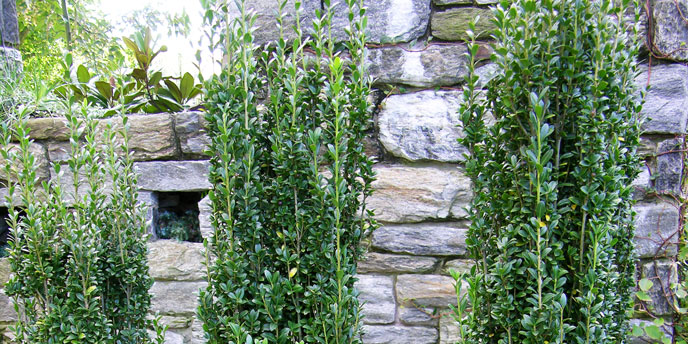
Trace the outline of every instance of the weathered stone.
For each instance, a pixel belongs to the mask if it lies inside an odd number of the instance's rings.
[[[152,298],[151,312],[158,312],[163,315],[194,315],[197,307],[198,295],[199,290],[207,286],[207,282],[172,282],[162,281],[154,283],[150,290]]]
[[[29,152],[32,154],[34,161],[33,165],[36,169],[36,181],[39,186],[42,181],[50,180],[50,165],[44,145],[33,142],[29,144]],[[16,160],[12,162],[13,176],[10,178],[15,182],[17,174],[23,169],[21,161]],[[22,152],[19,144],[11,143],[9,145],[9,151],[18,154]],[[7,181],[7,176],[4,172],[0,174],[0,181]],[[0,157],[0,166],[5,167],[6,161],[4,158]]]
[[[128,118],[129,131],[128,129],[129,143],[129,148],[132,153],[134,160],[139,161],[166,159],[178,157],[176,142],[171,114],[153,114],[151,115],[129,115]],[[118,124],[119,118],[113,122]],[[105,119],[102,123],[109,123]]]
[[[9,263],[9,260],[6,258],[0,258],[0,289],[4,289],[4,284],[8,282],[10,275],[11,271]]]
[[[371,252],[366,254],[362,261],[358,261],[358,273],[427,273],[432,271],[437,263],[437,259],[429,257],[422,257],[399,255],[395,255]]]
[[[464,256],[466,253],[466,244],[465,242],[467,229],[463,228],[461,224],[455,223],[429,223],[427,224],[399,225],[386,225],[376,230],[373,234],[373,247],[378,249],[395,253],[402,253],[416,255],[443,256]]]
[[[16,0],[2,0],[1,6],[0,6],[2,18],[2,26],[0,26],[0,46],[13,46],[19,44],[20,40],[16,7]]]
[[[366,324],[389,324],[395,322],[395,310],[396,306],[394,296],[394,284],[392,276],[368,275],[358,275],[359,280],[355,283],[355,287],[359,292],[359,301],[363,304],[362,311],[364,316],[363,321]]]
[[[630,184],[634,187],[633,193],[633,197],[635,200],[639,200],[643,199],[648,192],[652,187],[651,182],[651,176],[650,172],[647,168],[643,167],[640,173],[636,179]]]
[[[399,303],[408,306],[436,307],[441,308],[447,308],[450,303],[456,305],[457,301],[454,285],[454,281],[451,277],[438,275],[401,275],[397,277],[396,291]]]
[[[205,152],[211,141],[205,129],[207,124],[202,113],[196,112],[183,112],[174,116],[176,134],[179,141],[181,151],[183,159],[207,159]]]
[[[46,144],[48,152],[48,156],[51,162],[56,163],[65,163],[70,158],[71,150],[71,146],[70,142],[66,141],[50,141]]]
[[[451,270],[456,271],[460,273],[468,273],[473,266],[474,265],[474,261],[466,259],[457,259],[451,260],[446,262],[442,268],[442,274],[449,275]]]
[[[488,38],[492,30],[497,27],[490,21],[493,17],[492,12],[488,9],[484,8],[466,7],[459,7],[433,13],[431,24],[431,35],[442,40],[455,41],[467,41],[469,38],[466,32],[469,28],[469,22],[480,15],[480,19],[476,24],[475,32],[478,39]]]
[[[499,3],[499,0],[475,0],[475,3],[479,5],[483,5],[494,4]]]
[[[461,340],[459,325],[456,321],[451,315],[447,315],[442,317],[439,322],[439,344],[455,344]]]
[[[156,192],[144,191],[139,191],[137,199],[138,203],[144,207],[146,227],[149,234],[153,235],[155,234],[154,227],[154,218],[158,208],[158,198]]]
[[[65,118],[61,117],[57,117],[55,118],[39,118],[27,120],[26,126],[30,130],[29,137],[35,140],[43,140],[47,139],[67,141],[70,136],[70,130],[67,126],[67,122]]]
[[[467,72],[466,47],[462,44],[433,44],[426,47],[408,49],[398,46],[392,46],[370,49],[367,58],[370,74],[373,78],[374,85],[393,84],[406,85],[416,87],[426,87],[449,86],[462,83]]]
[[[379,138],[385,149],[393,155],[410,161],[431,160],[446,162],[455,162],[465,160],[464,155],[469,152],[456,141],[464,135],[459,127],[458,109],[460,105],[461,91],[434,91],[430,90],[406,94],[389,96],[383,103],[378,119],[379,133]]]
[[[212,207],[210,199],[207,195],[200,201],[198,205],[199,209],[199,229],[201,233],[202,238],[207,239],[211,238],[213,234],[213,230],[212,225],[210,218],[212,211]]]
[[[190,325],[193,320],[193,316],[188,315],[186,316],[177,316],[161,315],[160,317],[159,324],[162,325],[167,326],[171,329],[184,329],[190,326]],[[151,314],[150,318],[153,318]]]
[[[390,326],[370,325],[363,325],[363,344],[436,344],[438,337],[437,330],[434,328],[413,326],[415,327],[410,327],[394,325]]]
[[[643,158],[655,155],[657,151],[657,147],[658,143],[654,140],[650,138],[646,137],[641,137],[638,149],[638,154]]]
[[[424,308],[408,307],[401,304],[398,309],[399,313],[399,320],[402,324],[410,326],[431,326],[435,327],[438,323],[438,318],[439,314],[434,314],[438,312],[436,312],[431,308]]]
[[[368,200],[368,208],[375,210],[375,218],[382,222],[397,223],[419,222],[431,219],[462,218],[466,216],[466,212],[462,208],[466,206],[472,197],[469,180],[459,169],[452,165],[426,166],[376,166],[374,169],[377,174],[377,180],[372,184],[376,191]]]
[[[165,339],[164,344],[184,344],[184,338],[182,335],[175,333],[171,331],[167,331],[165,334]]]
[[[433,0],[434,4],[439,6],[454,5],[458,5],[473,4],[473,0]]]
[[[20,53],[17,49],[5,47],[0,45],[0,77],[5,87],[9,86],[9,85],[18,83],[21,79],[23,71],[23,61]],[[13,104],[11,99],[4,99],[0,100],[0,106],[8,103]],[[2,33],[0,30],[0,36]]]
[[[497,64],[493,63],[489,63],[475,69],[475,75],[478,76],[478,80],[476,84],[476,88],[482,88],[486,86],[489,81],[490,81],[500,73],[502,72],[500,68]]]
[[[648,80],[648,75],[650,75],[650,88],[646,94],[641,116],[650,119],[644,123],[642,127],[643,131],[647,134],[681,134],[686,132],[686,123],[688,116],[688,67],[678,64],[663,65],[653,66],[650,73],[646,66],[644,72],[636,78],[636,83],[640,88],[644,88]]]
[[[635,337],[631,335],[629,339],[629,344],[642,344],[655,343],[649,336],[645,335],[639,337]],[[653,325],[655,324],[651,321],[638,319],[631,319],[629,324],[633,327],[638,326],[642,328]],[[664,336],[671,340],[673,337],[673,329],[670,325],[666,325],[659,328],[664,332]]]
[[[246,12],[255,11],[254,40],[255,44],[263,44],[276,41],[279,36],[279,29],[276,25],[276,19],[279,9],[280,2],[269,0],[250,0],[246,1]],[[316,10],[320,10],[322,3],[318,0],[302,0],[301,5],[300,22],[306,34],[312,26],[312,20],[316,18]],[[284,10],[283,26],[285,35],[288,39],[295,38],[292,28],[296,23],[296,13],[294,9],[294,0],[288,0]],[[232,20],[241,16],[241,12],[234,2],[228,3],[229,13],[229,19]]]
[[[654,315],[659,316],[668,315],[673,313],[673,309],[674,297],[672,293],[672,285],[678,283],[678,276],[676,263],[671,261],[655,261],[646,263],[641,266],[641,277],[651,280],[653,284],[652,288],[647,293],[652,300],[650,307]]]
[[[12,300],[5,294],[4,290],[0,290],[0,323],[7,322],[14,322],[18,320],[16,312],[15,312]]]
[[[657,170],[654,177],[654,188],[661,193],[670,193],[678,196],[681,192],[681,182],[683,170],[682,161],[682,142],[678,139],[673,139],[659,143],[657,158]]]
[[[206,279],[206,271],[202,263],[205,259],[204,251],[202,243],[181,242],[174,240],[158,240],[148,244],[149,250],[148,259],[150,267],[150,275],[157,281],[165,281],[169,280],[182,281],[194,281]]]
[[[134,164],[134,168],[139,175],[139,187],[144,190],[169,192],[180,191],[200,191],[209,190],[211,186],[208,180],[209,168],[209,161],[151,161],[149,162],[138,162]]]
[[[424,35],[428,26],[431,11],[430,0],[364,0],[363,5],[367,8],[368,24],[366,37],[369,42],[378,43],[409,42]],[[348,36],[343,29],[349,25],[349,8],[344,0],[333,0],[334,12],[333,26],[334,30],[333,35],[338,39],[347,39]]]
[[[635,251],[639,258],[653,258],[659,256],[675,256],[677,249],[679,218],[679,212],[675,205],[667,203],[640,203],[633,207],[637,214],[636,218]]]
[[[51,178],[52,182],[57,183],[61,186],[64,196],[63,200],[69,204],[73,203],[77,199],[82,200],[86,197],[90,190],[85,168],[80,169],[78,195],[75,195],[74,182],[74,174],[67,164],[64,164],[60,166],[61,175],[56,175]],[[108,175],[109,176],[102,176],[99,180],[97,187],[106,195],[112,194],[113,186],[112,177]]]
[[[655,52],[661,56],[665,56],[676,61],[688,61],[688,52],[685,45],[688,40],[688,25],[681,14],[688,13],[688,0],[653,0],[652,9],[652,22],[654,30],[653,35],[653,43]]]

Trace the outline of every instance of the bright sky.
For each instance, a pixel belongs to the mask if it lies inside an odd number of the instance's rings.
[[[165,44],[169,50],[157,56],[153,64],[158,63],[157,68],[162,68],[167,75],[177,75],[180,71],[189,72],[193,75],[197,76],[197,69],[192,64],[196,62],[195,53],[199,49],[198,42],[202,34],[201,24],[202,24],[200,0],[102,0],[98,9],[104,13],[110,21],[115,22],[133,11],[142,9],[148,5],[160,11],[180,14],[185,10],[191,20],[191,32],[188,39],[173,37],[167,37],[167,28],[158,28],[159,38],[157,48]],[[116,32],[117,36],[129,35],[133,32]]]

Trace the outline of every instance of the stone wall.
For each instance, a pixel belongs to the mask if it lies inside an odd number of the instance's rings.
[[[465,238],[467,225],[465,208],[471,197],[470,184],[461,167],[466,150],[455,141],[463,134],[457,126],[461,83],[466,72],[465,46],[461,42],[469,19],[481,14],[478,30],[490,28],[488,6],[493,0],[366,0],[369,11],[371,45],[368,60],[378,93],[374,129],[367,150],[377,161],[376,193],[369,202],[382,226],[368,241],[369,253],[359,266],[359,288],[364,305],[364,342],[368,344],[388,343],[407,344],[455,343],[458,328],[447,314],[448,304],[457,302],[448,269],[468,269],[471,265],[466,253]],[[688,25],[681,21],[673,0],[651,0],[648,31],[653,46],[664,50],[665,59],[651,68],[646,64],[637,80],[639,85],[650,85],[643,114],[651,120],[644,125],[642,153],[646,160],[646,168],[635,183],[636,189],[638,275],[655,279],[653,313],[659,316],[670,316],[671,308],[663,293],[677,277],[675,258],[680,212],[668,196],[679,194],[683,169],[681,149],[688,119],[688,68],[681,63],[688,59],[680,43],[688,38]],[[199,192],[211,187],[206,180],[208,164],[202,150],[208,140],[201,115],[193,113],[130,116],[129,122],[132,147],[140,175],[141,199],[153,208],[158,206],[157,196],[164,192]],[[202,343],[201,325],[194,319],[197,290],[205,285],[202,244],[157,240],[150,243],[151,274],[155,277],[153,308],[170,327],[168,343]],[[39,119],[31,121],[34,150],[39,159],[41,178],[51,178],[48,164],[64,162],[68,147],[66,127],[61,119]],[[274,12],[273,0],[261,0],[257,2],[260,41],[274,38],[269,14]],[[12,323],[14,315],[9,300],[0,292],[0,326]],[[199,205],[201,232],[209,234],[208,201],[204,198]],[[487,64],[477,70],[485,79],[498,72],[493,65]],[[321,6],[320,0],[304,0],[303,8],[312,11]],[[7,279],[8,267],[0,260],[0,283]],[[688,0],[679,0],[685,14]],[[345,16],[335,21],[343,24]]]

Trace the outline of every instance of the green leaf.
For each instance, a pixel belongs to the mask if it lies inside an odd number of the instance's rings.
[[[638,282],[638,285],[641,291],[645,292],[649,291],[652,287],[653,286],[653,282],[648,279],[644,278]]]
[[[89,82],[91,78],[90,74],[85,66],[81,65],[80,64],[77,68],[77,80],[81,83],[87,83]]]

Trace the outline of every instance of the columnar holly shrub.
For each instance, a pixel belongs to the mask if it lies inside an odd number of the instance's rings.
[[[145,218],[137,198],[137,181],[131,156],[127,148],[126,117],[121,118],[124,125],[116,129],[112,125],[98,124],[87,116],[82,114],[66,114],[67,125],[71,132],[71,154],[64,166],[53,165],[52,175],[56,177],[39,185],[37,179],[40,159],[33,150],[26,122],[20,119],[16,125],[4,121],[0,130],[3,179],[9,191],[6,201],[9,205],[11,238],[8,258],[13,275],[4,290],[12,299],[20,319],[14,328],[17,343],[163,343],[162,330],[147,318],[151,297],[148,292],[153,282],[148,273]],[[146,331],[151,327],[157,327],[157,337],[153,342]],[[13,136],[19,143],[11,143]]]
[[[225,52],[224,71],[209,81],[207,89],[207,117],[210,137],[212,222],[215,232],[207,244],[209,285],[200,295],[199,314],[209,343],[243,343],[255,340],[265,340],[271,343],[359,343],[360,306],[353,287],[362,236],[374,226],[365,204],[373,178],[372,163],[364,154],[364,135],[371,119],[368,97],[371,86],[363,64],[366,16],[358,0],[347,0],[351,26],[347,43],[335,45],[331,24],[334,15],[330,2],[325,0],[325,11],[313,22],[313,38],[305,36],[300,19],[300,1],[295,1],[296,23],[291,40],[285,40],[284,10],[288,1],[281,1],[277,24],[281,33],[278,42],[260,48],[254,43],[252,24],[254,18],[246,12],[243,1],[237,2],[242,16],[227,26],[227,4],[207,2],[207,18]],[[349,57],[344,58],[340,48],[345,48]]]
[[[485,102],[477,89],[478,77],[471,73],[464,93],[465,103],[460,114],[466,136],[461,142],[471,150],[466,169],[474,184],[475,195],[470,212],[472,223],[467,239],[470,253],[476,262],[472,277],[468,279],[473,308],[465,333],[465,343],[625,343],[634,272],[633,239],[634,233],[631,184],[640,169],[636,151],[639,140],[639,102],[634,84],[638,46],[628,34],[624,14],[631,1],[520,0],[501,2],[493,11],[496,25],[493,61],[504,71],[488,83]],[[468,44],[473,58],[477,55],[478,44]]]

